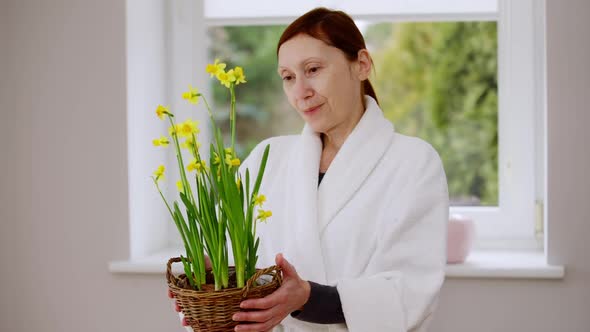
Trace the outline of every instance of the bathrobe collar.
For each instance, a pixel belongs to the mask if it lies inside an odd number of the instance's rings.
[[[297,244],[297,251],[302,257],[298,262],[309,279],[318,282],[325,282],[325,266],[321,252],[321,237],[324,231],[337,214],[354,195],[381,159],[389,146],[394,135],[393,125],[385,117],[374,99],[369,96],[364,96],[367,107],[359,122],[349,135],[333,160],[318,189],[318,176],[322,145],[320,134],[313,131],[310,126],[305,125],[295,150],[295,159],[290,165],[290,172],[294,181],[294,189],[293,205],[297,207],[297,231],[296,238],[306,242]]]

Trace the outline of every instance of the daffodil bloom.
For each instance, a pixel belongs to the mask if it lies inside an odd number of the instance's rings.
[[[167,115],[171,115],[170,111],[169,113],[169,108],[161,105],[158,105],[157,109],[156,110],[156,114],[160,119],[164,119],[164,116]]]
[[[175,136],[178,131],[179,133],[180,127],[179,123],[174,126],[170,126],[168,130],[169,135],[171,136]]]
[[[226,66],[226,64],[224,63],[219,63],[219,59],[215,59],[214,63],[212,64],[208,64],[206,67],[206,72],[210,74],[212,76],[210,77],[216,76],[219,72],[223,72]]]
[[[225,162],[228,166],[232,167],[233,166],[238,166],[242,163],[241,162],[239,158],[232,158],[231,155],[226,155]]]
[[[214,153],[214,157],[213,164],[215,165],[219,165],[221,161],[221,160],[219,156],[215,151]]]
[[[193,88],[192,85],[189,85],[189,89],[188,91],[183,93],[182,96],[183,99],[187,100],[192,104],[197,104],[199,99],[199,95],[200,97],[201,95],[196,88]]]
[[[231,147],[226,148],[224,150],[226,155],[232,155],[233,153],[233,151]]]
[[[272,212],[270,210],[264,211],[266,210],[259,209],[257,219],[258,219],[262,222],[266,222],[266,220],[272,216]]]
[[[231,85],[236,79],[234,75],[233,69],[228,72],[219,72],[216,76],[217,78],[220,82],[223,85],[227,88],[230,88]]]
[[[155,180],[158,181],[161,179],[163,180],[164,178],[165,167],[164,165],[160,165],[156,170],[153,174],[155,176]]]
[[[181,145],[181,147],[189,150],[193,150],[193,148],[195,145],[195,143],[192,135],[188,137],[187,138]],[[196,147],[197,151],[201,146],[201,143],[197,141],[196,143]]]
[[[179,192],[183,192],[184,194],[184,188],[182,183],[183,182],[179,180],[179,181],[176,182],[176,185]]]
[[[177,130],[179,135],[183,137],[192,137],[193,134],[197,134],[200,132],[198,126],[198,122],[196,121],[192,121],[191,119],[187,119],[186,121],[181,123],[177,125]]]
[[[166,146],[170,143],[167,137],[163,136],[160,136],[162,137],[153,140],[152,142],[154,146]]]
[[[187,165],[187,171],[191,172],[197,169],[200,164],[200,162],[199,164],[195,158],[194,160]]]
[[[257,195],[254,199],[254,205],[262,206],[265,201],[266,201],[266,197],[265,196],[261,194],[262,195]]]
[[[237,85],[241,83],[246,83],[244,72],[242,67],[237,66],[237,67],[234,68],[234,76],[236,80],[235,79],[235,84]]]
[[[199,163],[196,159],[193,159],[193,161],[187,165],[187,169],[190,173],[191,172],[195,170],[200,173],[204,171],[208,171],[208,169],[205,161],[203,160],[202,159]]]

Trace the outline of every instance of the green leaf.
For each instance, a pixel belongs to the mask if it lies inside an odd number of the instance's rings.
[[[267,144],[266,148],[265,148],[257,176],[257,177],[253,192],[258,193],[259,188],[261,184],[268,157],[270,148],[270,144]]]

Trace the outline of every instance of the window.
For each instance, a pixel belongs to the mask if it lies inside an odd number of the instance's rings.
[[[202,69],[215,56],[244,67],[250,84],[240,87],[238,113],[242,116],[238,133],[240,154],[245,155],[261,139],[274,135],[298,133],[304,124],[286,103],[276,71],[275,44],[285,25],[297,16],[318,5],[342,9],[352,14],[364,34],[376,65],[376,76],[371,77],[386,116],[392,120],[399,132],[424,138],[438,150],[445,164],[452,201],[451,213],[465,214],[476,221],[478,247],[539,247],[535,235],[535,203],[544,198],[544,86],[543,3],[535,1],[446,1],[443,5],[437,1],[367,1],[299,2],[286,3],[279,8],[263,0],[243,4],[236,0],[234,4],[205,1],[204,8],[192,1],[169,3],[169,31],[166,39],[170,49],[168,98],[177,111],[185,107],[176,99],[190,82],[203,89],[209,100],[220,103],[226,100]],[[171,222],[163,241],[173,246],[181,244]],[[252,97],[261,93],[263,98]]]

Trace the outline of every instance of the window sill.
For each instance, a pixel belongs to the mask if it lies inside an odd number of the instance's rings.
[[[543,251],[502,251],[494,250],[484,251],[473,251],[463,264],[447,264],[445,272],[447,278],[469,278],[524,279],[563,279],[565,272],[564,266],[554,265],[548,265]],[[145,258],[125,261],[114,261],[109,263],[109,272],[116,274],[164,274],[166,270],[166,263],[170,257],[179,256],[180,250],[176,249],[166,249]],[[173,273],[182,273],[182,267],[177,263],[173,268]]]
[[[564,266],[558,265],[551,265],[547,263],[545,255],[543,251],[531,250],[508,251],[492,250],[479,250],[473,252],[469,255],[464,263],[458,264],[447,264],[445,274],[447,278],[485,278],[508,279],[563,279],[565,274],[565,270]]]

